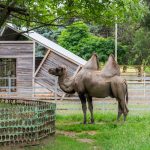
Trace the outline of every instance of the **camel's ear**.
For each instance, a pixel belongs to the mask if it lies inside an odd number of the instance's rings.
[[[67,69],[65,65],[61,65],[61,67],[62,71]]]

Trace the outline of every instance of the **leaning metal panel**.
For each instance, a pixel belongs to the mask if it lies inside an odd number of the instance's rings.
[[[39,140],[51,134],[55,133],[55,116],[56,104],[54,103],[45,102],[32,100],[16,100],[10,104],[1,102],[0,111],[0,144],[2,145],[15,144],[21,143],[19,144],[25,143],[29,144],[31,143],[35,143]]]

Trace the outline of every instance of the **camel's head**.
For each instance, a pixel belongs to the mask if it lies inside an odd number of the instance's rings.
[[[55,68],[50,68],[48,72],[50,72],[48,73],[56,76],[61,76],[65,74],[66,72],[66,67],[64,66],[60,66]]]

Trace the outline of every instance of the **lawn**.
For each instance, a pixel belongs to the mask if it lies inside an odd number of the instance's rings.
[[[56,126],[57,130],[56,134],[53,140],[50,139],[46,144],[42,144],[42,142],[39,147],[25,148],[28,150],[50,150],[48,149],[55,150],[85,150],[83,149],[90,150],[149,150],[150,146],[150,115],[148,114],[142,114],[139,116],[133,115],[129,115],[127,121],[124,123],[121,119],[118,123],[116,120],[116,114],[107,112],[109,113],[102,113],[100,114],[96,113],[95,116],[96,121],[94,125],[88,124],[86,125],[80,124],[82,120],[82,114],[63,115],[59,114],[57,116]]]
[[[39,145],[28,147],[23,148],[23,150],[81,150],[150,150],[150,110],[131,110],[131,108],[149,108],[149,104],[144,104],[136,105],[130,104],[129,107],[130,111],[125,124],[121,119],[118,123],[116,120],[116,115],[117,105],[115,104],[105,105],[111,109],[106,109],[103,105],[96,103],[94,105],[95,111],[94,109],[95,124],[81,124],[83,117],[80,103],[77,105],[73,103],[68,105],[64,103],[60,104],[62,105],[57,105],[60,109],[56,111],[56,134],[45,139],[40,141]],[[72,108],[66,111],[66,107]],[[88,112],[88,122],[90,117]],[[17,149],[15,146],[14,150],[21,150]],[[7,150],[9,149],[4,149]]]
[[[150,115],[133,116],[129,116],[127,122],[125,123],[121,122],[123,121],[117,122],[115,121],[116,116],[112,114],[109,113],[105,114],[95,114],[96,122],[94,125],[83,125],[78,123],[82,117],[80,119],[80,115],[78,116],[66,116],[64,117],[60,116],[56,117],[60,120],[57,125],[57,129],[63,131],[71,132],[75,132],[76,134],[76,139],[91,139],[92,142],[86,143],[88,144],[94,148],[98,149],[107,150],[149,150],[150,146]],[[72,124],[68,124],[71,122],[77,122],[76,124],[70,123]]]

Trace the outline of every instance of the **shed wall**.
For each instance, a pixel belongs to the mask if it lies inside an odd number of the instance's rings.
[[[40,85],[44,86],[51,91],[55,91],[55,78],[58,78],[53,76],[48,73],[49,68],[53,68],[57,67],[61,65],[65,65],[67,68],[69,75],[73,75],[77,69],[78,67],[78,65],[70,61],[69,61],[65,58],[51,51],[50,51],[48,55],[46,56],[45,60],[41,65],[39,69],[38,67],[38,70],[36,74],[36,77],[44,77],[47,79],[40,79],[36,78],[35,81],[35,82],[40,84]],[[59,85],[57,91],[58,93],[57,94],[62,92],[62,91],[59,87]]]
[[[16,78],[17,94],[22,95],[23,93],[23,96],[26,92],[30,92],[32,95],[31,91],[32,92],[33,73],[33,42],[21,42],[17,41],[13,42],[6,42],[2,41],[4,42],[0,42],[0,58],[16,58]]]

